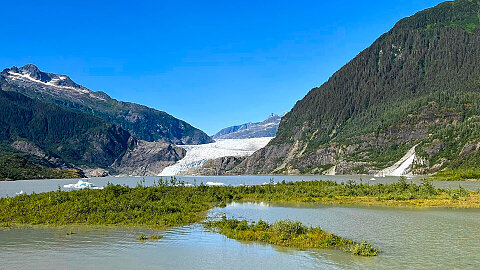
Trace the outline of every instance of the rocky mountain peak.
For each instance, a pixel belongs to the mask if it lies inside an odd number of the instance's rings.
[[[194,144],[209,143],[213,141],[209,136],[200,130],[164,112],[138,104],[118,101],[113,99],[103,92],[95,92],[76,83],[66,75],[44,72],[31,63],[20,68],[16,67],[7,68],[0,73],[0,90],[18,92],[28,97],[48,103],[60,104],[67,109],[95,115],[107,121],[119,125],[140,139],[148,141],[160,141],[178,144]]]
[[[68,76],[44,72],[39,69],[36,65],[32,64],[27,64],[20,68],[15,66],[5,69],[1,74],[5,77],[11,77],[17,80],[31,80],[34,82],[36,81],[42,83],[52,85],[52,86],[69,87],[80,89],[85,88],[72,81]]]
[[[270,137],[274,137],[277,131],[279,123],[280,123],[281,117],[277,115],[272,113],[264,121],[255,123],[250,122],[241,125],[228,127],[221,130],[219,132],[212,136],[212,138],[217,139],[240,139],[251,138]]]

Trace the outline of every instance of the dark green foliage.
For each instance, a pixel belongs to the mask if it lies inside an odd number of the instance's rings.
[[[64,160],[78,165],[83,164],[90,164],[105,167],[110,165],[130,147],[132,146],[133,140],[128,132],[99,118],[86,114],[69,111],[54,105],[36,101],[18,93],[0,90],[0,141],[7,144],[17,140],[28,140],[47,152]]]
[[[411,17],[402,20],[396,24],[395,28],[404,30],[417,29],[433,30],[442,27],[459,27],[470,33],[480,25],[480,18],[479,13],[480,3],[476,0],[458,0],[456,1],[452,1],[441,3],[437,7],[425,10],[418,13]]]
[[[452,181],[471,180],[475,180],[480,179],[480,170],[475,168],[472,168],[468,169],[458,169],[454,170],[448,169],[444,171],[438,172],[438,173],[434,175],[433,179],[435,180]]]
[[[79,224],[102,225],[139,225],[163,228],[193,223],[201,220],[203,212],[209,209],[212,205],[224,201],[221,192],[215,193],[216,189],[208,188],[195,188],[168,186],[148,187],[137,186],[135,189],[116,185],[110,185],[101,190],[60,191],[28,195],[22,195],[11,198],[0,198],[0,223],[21,224],[47,224],[56,225]]]
[[[0,156],[0,180],[9,180],[32,179],[51,179],[74,178],[80,178],[85,177],[81,171],[74,169],[58,169],[50,168],[42,166],[35,164],[29,160],[25,157],[20,155],[9,155],[7,156]]]
[[[378,250],[372,247],[370,243],[367,241],[362,241],[362,243],[358,244],[357,244],[349,250],[355,255],[360,256],[375,256],[378,254]]]
[[[422,127],[431,127],[434,131],[445,128],[446,122],[436,122],[435,119],[449,119],[460,125],[471,116],[480,114],[480,37],[479,22],[480,6],[477,1],[461,0],[453,2],[447,2],[400,21],[393,29],[383,35],[370,46],[338,71],[324,85],[313,89],[301,100],[282,119],[276,138],[271,141],[270,145],[292,144],[297,139],[306,146],[306,153],[314,153],[318,148],[326,147],[332,142],[350,145],[359,134],[387,134],[389,139],[384,145],[373,144],[371,148],[372,154],[365,157],[368,162],[376,162],[379,167],[390,164],[405,152],[406,144],[412,145],[429,135],[426,133],[413,138],[394,137],[402,130],[418,129]],[[433,101],[436,105],[437,112],[418,117],[422,108],[429,106]],[[383,153],[396,143],[397,148],[391,150],[389,155],[375,154],[375,151]],[[458,128],[451,128],[451,136],[456,136]],[[369,143],[377,138],[367,137],[365,142]],[[462,145],[454,145],[456,150]]]
[[[302,182],[288,183],[272,186],[262,186],[240,187],[241,193],[246,194],[250,197],[270,201],[281,201],[296,198],[301,198],[304,200],[309,201],[308,199],[335,197],[343,196],[348,197],[374,197],[380,200],[401,200],[424,199],[430,199],[443,192],[449,192],[446,190],[434,188],[430,182],[426,181],[420,185],[413,183],[407,183],[405,178],[400,178],[399,182],[391,184],[379,184],[375,185],[363,184],[358,184],[352,181],[339,184],[332,181],[322,181]]]
[[[480,164],[480,155],[478,146],[480,141],[480,118],[477,116],[466,117],[464,121],[451,125],[431,129],[431,135],[420,144],[417,150],[418,155],[426,159],[431,166],[435,164],[441,165],[438,172],[434,178],[438,180],[453,180],[476,179],[480,179],[480,171],[478,167]],[[438,150],[434,151],[431,150],[436,143]]]
[[[318,227],[314,228],[309,228],[298,221],[286,220],[279,220],[271,225],[261,220],[249,224],[246,220],[240,221],[234,218],[228,220],[224,215],[221,220],[204,222],[204,227],[215,230],[231,239],[246,241],[257,241],[277,245],[301,248],[332,248],[343,247],[344,250],[351,251],[354,255],[363,256],[376,256],[377,250],[371,247],[371,245],[365,242],[361,244],[357,244],[350,240],[342,238],[322,230]]]

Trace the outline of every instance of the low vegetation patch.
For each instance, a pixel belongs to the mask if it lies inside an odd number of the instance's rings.
[[[153,241],[158,240],[164,237],[161,235],[151,235],[147,237],[147,236],[142,233],[137,239],[140,241],[146,241],[148,240]]]
[[[324,231],[319,227],[307,227],[298,221],[286,220],[282,220],[269,224],[262,220],[248,224],[247,220],[227,219],[224,215],[221,220],[204,222],[204,226],[209,229],[216,231],[232,239],[244,241],[256,241],[276,245],[292,247],[304,249],[309,248],[341,248],[344,250],[352,252],[352,254],[362,256],[373,256],[377,255],[378,251],[372,247],[368,242],[358,244],[351,240],[346,239]]]
[[[407,183],[404,177],[396,183],[371,185],[367,183],[336,183],[332,181],[320,181],[285,183],[250,186],[211,186],[201,185],[188,187],[173,179],[169,182],[160,180],[156,185],[148,187],[140,185],[132,188],[118,185],[108,185],[102,190],[92,190],[88,189],[71,191],[58,191],[3,198],[0,198],[0,226],[31,225],[69,225],[73,224],[96,225],[142,226],[156,228],[166,228],[199,222],[204,218],[206,211],[216,206],[222,207],[232,201],[300,202],[314,202],[338,204],[375,205],[421,207],[436,206],[445,207],[480,208],[480,194],[463,189],[437,189],[427,180],[421,184]]]
[[[480,178],[480,170],[471,168],[469,169],[463,169],[447,170],[439,172],[432,177],[432,180],[447,181],[456,181],[475,180],[479,180]]]

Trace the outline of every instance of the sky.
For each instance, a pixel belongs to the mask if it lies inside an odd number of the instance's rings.
[[[138,103],[164,111],[201,129],[210,135],[227,126],[264,120],[270,113],[282,114],[288,111],[313,88],[322,85],[335,72],[391,28],[400,19],[442,2],[435,0],[356,1],[348,0],[324,1],[320,0],[276,1],[132,1],[33,1],[4,1],[0,13],[2,32],[0,36],[0,69],[33,63],[43,71],[68,75],[76,82],[94,91],[103,91],[118,100]]]

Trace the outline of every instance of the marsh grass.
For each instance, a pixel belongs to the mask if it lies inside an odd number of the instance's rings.
[[[378,250],[371,246],[371,244],[367,241],[362,241],[362,243],[358,244],[356,244],[348,249],[347,250],[351,252],[353,254],[359,256],[375,256],[378,254]]]
[[[4,198],[0,198],[0,226],[7,227],[23,225],[32,225],[63,226],[67,225],[112,226],[139,226],[160,229],[191,224],[203,220],[207,211],[213,207],[223,207],[228,203],[234,201],[297,202],[315,202],[331,204],[343,204],[422,207],[445,207],[480,208],[480,193],[462,189],[437,189],[427,180],[421,184],[409,183],[402,177],[397,183],[372,185],[352,182],[338,183],[331,181],[319,181],[271,184],[254,186],[233,186],[213,187],[203,185],[188,187],[174,181],[159,181],[155,186],[145,187],[140,184],[133,188],[117,185],[108,185],[102,190],[93,190],[57,191]]]
[[[365,242],[358,244],[351,240],[340,237],[328,232],[324,231],[319,227],[307,227],[298,221],[286,220],[282,220],[269,224],[262,220],[255,222],[249,223],[245,220],[242,221],[232,218],[228,220],[224,215],[221,220],[203,222],[205,228],[218,232],[229,238],[242,241],[253,241],[262,242],[275,245],[304,249],[317,248],[341,248],[346,251],[352,252],[352,254],[360,256],[376,256],[378,251],[372,247],[369,243]]]

